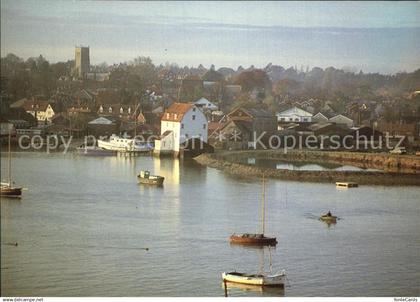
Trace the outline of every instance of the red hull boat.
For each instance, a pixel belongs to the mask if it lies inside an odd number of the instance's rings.
[[[266,246],[274,246],[278,243],[275,237],[267,237],[262,234],[245,234],[237,235],[233,234],[235,235],[230,236],[230,242],[233,244],[251,245]]]
[[[262,246],[275,246],[277,243],[276,237],[268,237],[264,235],[265,229],[265,180],[263,174],[263,178],[262,185],[263,189],[261,203],[261,233],[256,234],[252,234],[246,233],[238,235],[234,234],[230,236],[230,243],[235,244],[247,245]]]

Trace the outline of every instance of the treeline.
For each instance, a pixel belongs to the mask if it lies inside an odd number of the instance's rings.
[[[59,90],[71,91],[75,87],[100,87],[122,89],[128,99],[141,94],[151,87],[159,87],[164,79],[170,80],[194,76],[205,81],[219,82],[223,85],[233,84],[241,85],[243,94],[242,99],[253,93],[259,99],[275,104],[279,99],[287,97],[294,98],[316,98],[326,100],[346,102],[354,99],[375,100],[387,97],[403,97],[420,88],[420,68],[411,73],[399,73],[392,75],[384,75],[377,73],[352,72],[331,67],[324,69],[317,67],[311,69],[299,70],[295,67],[285,68],[281,66],[270,64],[263,68],[259,69],[252,66],[246,69],[240,66],[236,70],[229,68],[223,67],[216,70],[213,65],[208,69],[201,65],[197,67],[180,67],[176,64],[168,64],[154,65],[150,58],[139,57],[130,62],[109,66],[104,63],[91,68],[95,71],[105,71],[110,73],[109,80],[99,83],[92,81],[71,81],[74,61],[70,60],[66,62],[49,63],[42,55],[25,60],[13,54],[9,54],[1,59],[1,89],[2,97],[14,101],[24,97],[29,97],[35,95],[43,95],[48,98]]]

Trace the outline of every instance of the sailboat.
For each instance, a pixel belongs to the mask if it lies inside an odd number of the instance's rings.
[[[11,174],[11,134],[9,131],[8,146],[8,182],[1,182],[0,192],[0,196],[15,197],[21,197],[22,193],[22,187],[14,187],[13,184]]]
[[[231,272],[222,272],[222,279],[224,282],[228,282],[236,284],[240,284],[252,286],[269,287],[284,287],[286,278],[286,274],[285,269],[274,274],[272,271],[271,252],[269,246],[270,258],[270,272],[264,272],[264,250],[262,250],[262,259],[260,265],[260,272],[256,274],[251,274],[240,272],[235,271]]]
[[[230,242],[234,244],[250,245],[269,246],[275,246],[277,243],[276,237],[271,237],[265,236],[265,181],[264,174],[263,176],[262,183],[263,189],[261,203],[261,233],[255,234],[243,233],[245,234],[234,234],[230,236]]]

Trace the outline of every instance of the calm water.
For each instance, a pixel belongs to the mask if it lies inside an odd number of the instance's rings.
[[[364,168],[348,165],[341,165],[332,163],[320,162],[309,162],[287,161],[283,161],[275,159],[257,158],[248,158],[246,159],[238,159],[238,162],[243,164],[250,165],[254,165],[267,168],[278,169],[294,170],[311,171],[381,171],[374,169],[368,168]]]
[[[258,224],[261,185],[259,180],[235,179],[217,170],[199,166],[191,162],[168,159],[110,157],[106,158],[81,157],[71,154],[13,153],[15,182],[29,188],[21,200],[1,199],[1,295],[7,296],[224,296],[220,277],[222,271],[238,269],[257,273],[262,262],[262,250],[230,246],[227,239],[232,232],[256,232]],[[420,292],[420,187],[379,187],[362,186],[356,189],[339,190],[332,184],[304,183],[270,180],[267,185],[267,233],[277,236],[279,243],[276,249],[271,251],[273,271],[286,268],[290,284],[284,291],[259,292],[229,287],[229,294],[233,296],[283,295],[290,296],[418,296]],[[164,188],[139,186],[136,182],[136,173],[141,169],[147,169],[166,177]],[[315,218],[328,209],[342,218],[337,224],[329,227]],[[265,269],[268,269],[269,250],[264,250]],[[2,157],[2,176],[7,167]],[[18,241],[18,246],[9,245]]]

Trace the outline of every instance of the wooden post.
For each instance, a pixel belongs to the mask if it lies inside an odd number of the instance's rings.
[[[223,280],[224,284],[224,289],[225,297],[228,297],[227,284],[226,280],[225,279]]]

